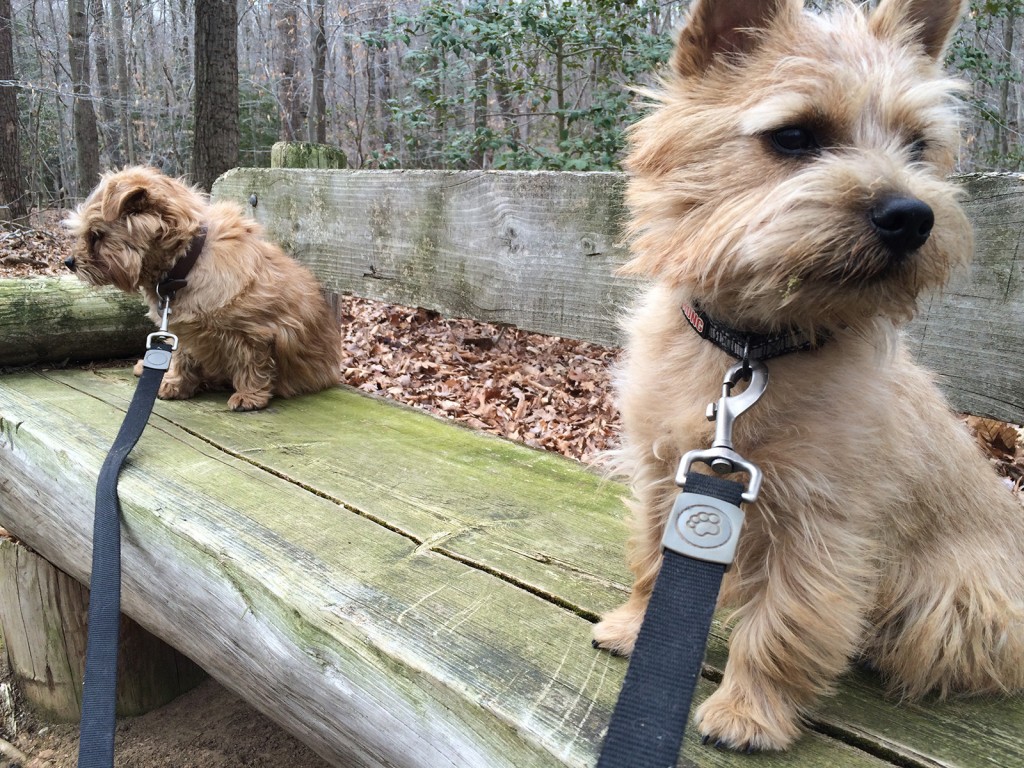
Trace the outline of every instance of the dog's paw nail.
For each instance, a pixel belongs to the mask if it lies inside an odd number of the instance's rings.
[[[598,650],[604,651],[615,657],[624,658],[628,655],[614,648],[603,646],[599,640],[592,639],[591,643],[592,647]]]
[[[708,744],[710,740],[710,736],[706,734],[701,737],[701,743],[702,745],[706,745]]]

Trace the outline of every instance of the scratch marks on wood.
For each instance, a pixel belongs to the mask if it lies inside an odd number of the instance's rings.
[[[401,612],[396,620],[397,624],[402,625],[404,619],[409,613],[417,608],[432,597],[438,594],[447,588],[448,584],[442,584],[442,585],[426,594]]]

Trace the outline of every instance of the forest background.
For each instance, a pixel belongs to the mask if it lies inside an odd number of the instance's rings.
[[[587,0],[274,0],[0,0],[0,200],[15,219],[29,209],[66,206],[88,193],[101,170],[136,163],[152,164],[208,188],[217,175],[233,166],[269,166],[270,146],[277,140],[313,141],[341,147],[353,168],[616,170],[626,126],[641,113],[628,86],[647,83],[669,52],[673,32],[684,19],[688,2]],[[958,170],[1021,170],[1024,165],[1021,20],[1024,0],[973,0],[946,63],[969,82],[965,139]]]

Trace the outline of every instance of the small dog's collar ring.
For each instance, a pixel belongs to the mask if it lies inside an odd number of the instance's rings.
[[[707,464],[718,474],[745,472],[749,475],[749,483],[741,498],[751,504],[758,496],[763,476],[759,467],[743,458],[734,449],[732,437],[734,421],[758,401],[767,388],[768,370],[764,363],[755,359],[747,359],[736,363],[728,369],[723,380],[722,395],[716,403],[709,404],[706,417],[716,424],[714,440],[710,449],[691,451],[683,455],[676,477],[676,484],[684,488],[687,474],[694,463],[699,462]],[[748,386],[740,394],[732,395],[732,390],[739,382],[749,380]]]

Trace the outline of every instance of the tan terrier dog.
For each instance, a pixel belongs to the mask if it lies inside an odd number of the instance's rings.
[[[858,656],[878,669],[902,695],[997,692],[1024,689],[1024,515],[1020,504],[994,474],[925,371],[911,361],[896,326],[914,314],[919,293],[938,287],[971,256],[972,232],[947,177],[960,140],[954,95],[961,87],[940,72],[944,51],[965,4],[962,0],[883,0],[874,12],[843,4],[829,16],[806,12],[798,0],[696,0],[651,113],[632,130],[628,169],[634,257],[624,270],[656,281],[628,321],[629,340],[618,384],[625,435],[621,458],[632,479],[635,531],[628,551],[635,582],[630,599],[594,627],[595,644],[618,653],[631,652],[661,563],[662,528],[679,490],[673,481],[682,452],[709,447],[713,434],[704,409],[720,397],[724,373],[735,359],[696,333],[685,316],[762,340],[765,333],[810,348],[771,359],[767,392],[735,425],[735,450],[765,472],[760,499],[748,510],[736,560],[723,585],[720,604],[733,606],[730,657],[720,687],[694,714],[705,739],[735,749],[783,750],[798,736],[800,718]]]
[[[228,406],[239,412],[265,408],[273,395],[286,397],[319,391],[336,385],[340,378],[340,332],[312,274],[264,238],[260,227],[231,203],[212,203],[200,192],[149,167],[135,167],[103,175],[99,185],[65,222],[76,238],[67,266],[82,280],[95,285],[111,284],[129,293],[142,288],[153,320],[159,325],[161,300],[156,291],[157,283],[174,274],[176,264],[194,259],[194,264],[172,300],[168,329],[178,336],[179,344],[160,387],[159,398],[186,400],[202,388],[234,387]]]

